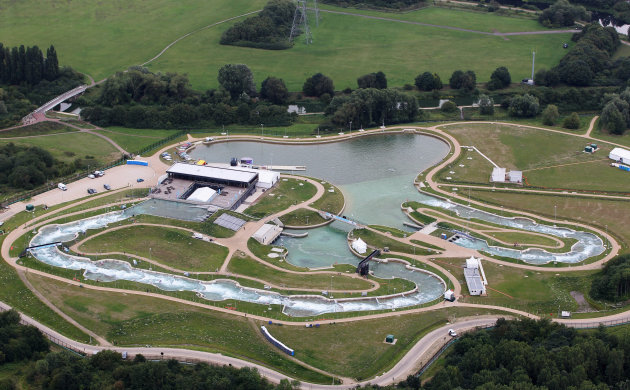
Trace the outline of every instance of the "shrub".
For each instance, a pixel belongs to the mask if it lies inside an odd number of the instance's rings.
[[[457,107],[456,103],[455,103],[451,101],[447,101],[443,103],[441,107],[441,111],[447,113],[451,113],[457,111],[458,107]]]
[[[543,124],[550,126],[554,126],[557,122],[559,115],[557,106],[550,104],[545,109],[542,114],[542,120]]]
[[[565,118],[563,123],[563,127],[569,129],[577,129],[579,128],[581,123],[578,115],[576,112],[572,112],[569,116]]]

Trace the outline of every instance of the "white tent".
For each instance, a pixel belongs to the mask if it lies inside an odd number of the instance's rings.
[[[359,239],[354,240],[351,245],[354,250],[361,254],[363,254],[367,252],[367,245],[361,238],[357,238]]]
[[[205,203],[210,202],[216,195],[216,191],[208,187],[202,187],[195,190],[187,199],[191,201]]]
[[[466,260],[466,268],[472,268],[474,269],[479,268],[479,260],[471,256],[470,258]]]
[[[280,173],[274,171],[268,170],[264,170],[260,169],[262,170],[257,170],[259,176],[259,180],[256,185],[257,187],[266,188],[266,189],[270,188],[278,181],[280,177]]]
[[[506,176],[506,168],[504,168],[494,167],[492,172],[490,181],[493,182],[505,182]]]
[[[630,164],[630,151],[622,148],[617,147],[613,149],[612,149],[610,153],[609,154],[609,158],[616,161],[616,162],[620,162],[626,164]]]

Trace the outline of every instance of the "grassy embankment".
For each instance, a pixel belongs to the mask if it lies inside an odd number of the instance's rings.
[[[186,271],[214,271],[221,267],[228,253],[228,248],[217,244],[192,238],[191,233],[176,229],[154,226],[145,226],[141,225],[110,231],[90,239],[83,243],[78,250],[92,253],[122,252],[147,258],[158,262],[164,265]]]
[[[312,184],[303,180],[291,178],[281,178],[277,185],[273,188],[265,193],[256,203],[245,210],[245,213],[252,216],[261,218],[278,212],[284,210],[293,205],[301,203],[313,197],[316,193],[316,187]]]

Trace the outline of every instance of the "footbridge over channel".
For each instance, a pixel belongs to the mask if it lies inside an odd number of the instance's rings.
[[[22,119],[22,123],[26,124],[30,123],[35,114],[43,114],[61,103],[78,95],[83,94],[88,87],[87,85],[81,85],[58,96],[52,99],[36,109],[31,113]]]
[[[360,228],[365,227],[365,225],[363,225],[346,217],[347,216],[341,216],[333,214],[332,213],[319,210],[317,210],[321,217],[328,220],[331,219],[345,223]]]

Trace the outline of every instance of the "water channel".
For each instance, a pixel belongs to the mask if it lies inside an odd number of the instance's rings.
[[[430,206],[450,210],[465,218],[475,218],[503,225],[577,240],[570,252],[556,254],[537,249],[524,251],[489,246],[486,242],[472,237],[460,239],[457,244],[503,256],[517,258],[527,262],[538,264],[554,261],[575,263],[602,253],[604,249],[602,241],[594,234],[539,224],[524,218],[506,218],[419,193],[412,184],[416,174],[439,162],[448,152],[448,146],[436,138],[409,134],[363,137],[338,143],[292,146],[251,142],[232,142],[198,147],[189,154],[195,158],[215,162],[227,162],[232,157],[252,156],[256,164],[307,165],[307,172],[295,172],[325,179],[341,188],[346,198],[345,215],[362,223],[386,225],[404,229],[400,204],[407,200],[415,200]],[[185,277],[133,268],[129,263],[118,260],[101,260],[97,262],[64,253],[55,248],[46,248],[31,252],[37,259],[53,266],[76,270],[85,269],[85,278],[103,281],[126,280],[151,285],[166,291],[194,291],[201,297],[214,301],[232,299],[268,305],[273,304],[282,305],[284,313],[291,316],[311,316],[325,313],[391,309],[412,306],[428,302],[440,296],[445,288],[444,281],[432,274],[407,268],[398,262],[376,263],[371,267],[377,277],[385,278],[398,277],[410,280],[416,284],[417,290],[404,296],[343,299],[331,299],[320,296],[286,296],[272,292],[243,287],[230,280],[200,281]],[[295,265],[312,268],[329,267],[336,263],[356,264],[359,260],[348,251],[346,240],[348,227],[336,222],[327,226],[310,230],[307,238],[282,238],[279,243],[289,250],[288,261]],[[97,229],[140,213],[158,214],[166,212],[165,216],[172,217],[179,215],[188,220],[195,220],[196,210],[189,208],[184,212],[181,205],[172,202],[151,200],[126,210],[97,216],[70,223],[43,227],[33,239],[31,245],[70,240],[80,233],[90,229]]]

